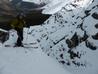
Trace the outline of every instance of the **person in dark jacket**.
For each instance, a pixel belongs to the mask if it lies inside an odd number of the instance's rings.
[[[17,31],[18,37],[17,41],[15,46],[23,46],[22,42],[23,40],[23,27],[25,26],[25,22],[22,15],[18,15],[17,18],[16,18],[12,20],[11,19],[11,23],[10,26]]]
[[[28,27],[36,25],[41,25],[45,21],[52,15],[48,14],[50,15],[46,14],[42,14],[43,8],[43,6],[47,5],[45,4],[37,4],[29,2],[25,2],[22,0],[0,0],[0,28],[7,30],[7,31],[11,29],[15,29],[16,30],[18,35],[18,39],[16,45],[17,46],[23,46],[22,42],[23,38],[23,27]]]

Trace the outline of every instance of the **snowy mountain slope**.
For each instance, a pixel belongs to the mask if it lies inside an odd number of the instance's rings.
[[[98,54],[97,56],[98,50],[97,52],[98,46],[98,29],[95,28],[95,24],[96,26],[98,22],[97,16],[98,18],[98,2],[97,0],[95,1],[85,10],[86,9],[81,10],[79,9],[72,11],[68,12],[70,11],[65,12],[60,11],[60,12],[54,15],[53,19],[51,19],[48,21],[48,24],[50,24],[51,22],[50,23],[49,21],[54,20],[56,20],[52,22],[54,24],[54,22],[55,22],[62,26],[62,28],[61,29],[57,29],[57,31],[51,34],[49,32],[48,40],[44,41],[43,43],[47,43],[47,45],[45,44],[47,46],[44,46],[44,44],[42,46],[45,52],[47,52],[47,54],[54,57],[54,55],[56,59],[66,67],[66,63],[69,67],[70,72],[71,71],[75,71],[75,74],[77,73],[78,74],[80,73],[81,69],[82,68],[83,68],[82,73],[89,74],[97,74],[98,72],[97,73],[98,66],[96,65],[98,61],[95,59],[92,58],[97,58]],[[89,58],[89,54],[90,55],[92,54],[91,58]],[[77,13],[78,10],[81,13]],[[51,43],[48,42],[51,40]],[[94,38],[93,36],[95,36],[95,40]],[[92,59],[94,60],[96,61],[92,61]],[[93,66],[89,66],[89,64],[91,65]],[[77,68],[78,70],[79,72],[77,72]],[[53,27],[51,27],[51,28],[55,28]],[[94,52],[95,49],[95,54]],[[80,71],[79,69],[80,66]],[[55,27],[56,28],[56,25]],[[54,45],[51,45],[52,44]],[[91,50],[88,50],[89,49]],[[93,56],[94,55],[96,56]],[[84,59],[85,58],[87,59]]]
[[[98,66],[97,64],[98,60],[96,59],[98,56],[98,26],[97,28],[98,20],[98,0],[94,0],[93,3],[86,8],[78,8],[75,10],[69,10],[65,8],[61,8],[63,9],[57,13],[53,15],[41,26],[34,26],[33,29],[29,30],[28,33],[31,37],[36,39],[40,45],[41,49],[42,47],[43,52],[45,52],[48,56],[52,56],[54,58],[66,68],[70,71],[75,74],[96,74],[98,73],[97,68],[98,70]],[[30,38],[26,39],[29,40],[29,39]]]
[[[28,47],[29,45],[32,47],[40,44],[40,46],[43,52],[44,52],[49,56],[53,57],[55,59],[66,68],[71,72],[74,74],[98,74],[98,66],[97,64],[98,60],[96,59],[98,56],[98,21],[98,0],[93,0],[93,3],[88,6],[85,8],[78,8],[78,6],[75,10],[73,5],[68,5],[62,8],[61,11],[57,12],[57,13],[52,15],[45,23],[40,26],[34,26],[29,28],[31,29],[25,29],[24,33],[25,33],[24,39],[23,43],[25,44],[23,45]]]
[[[58,63],[57,62],[46,55],[39,49],[27,49],[23,48],[19,47],[21,48],[0,48],[0,74],[70,74],[68,71],[64,70],[62,66],[58,65],[60,64]]]

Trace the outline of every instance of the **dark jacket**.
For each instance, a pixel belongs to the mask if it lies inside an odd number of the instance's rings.
[[[25,21],[23,19],[19,19],[15,18],[16,19],[11,20],[11,22],[10,26],[14,29],[19,28],[17,29],[22,29],[25,25]]]

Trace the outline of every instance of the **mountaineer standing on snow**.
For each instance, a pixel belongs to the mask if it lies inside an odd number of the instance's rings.
[[[41,3],[43,4],[38,4],[31,2],[29,2],[21,0],[0,0],[0,28],[4,29],[8,31],[12,29],[16,30],[18,32],[15,34],[18,34],[18,38],[16,43],[15,46],[23,46],[22,42],[23,40],[23,29],[24,27],[28,27],[36,25],[40,25],[45,21],[52,15],[48,14],[50,15],[46,14],[42,14],[42,12],[44,9],[43,7],[47,4]]]
[[[23,46],[22,42],[23,38],[23,27],[25,26],[25,22],[23,18],[23,15],[19,14],[21,15],[16,16],[18,17],[12,20],[11,21],[11,22],[10,26],[17,31],[18,37],[17,41],[15,46]]]

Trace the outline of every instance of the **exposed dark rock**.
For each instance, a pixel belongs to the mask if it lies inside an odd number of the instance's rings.
[[[78,5],[74,4],[71,4],[72,6],[76,8]]]
[[[79,28],[84,31],[83,26],[83,22],[76,27]]]
[[[7,39],[8,41],[9,34],[5,32],[0,31],[0,42],[2,42],[2,43],[6,41]]]
[[[51,49],[53,46],[50,46]]]
[[[73,64],[79,66],[80,66],[80,63],[75,61],[72,61]]]
[[[79,67],[80,66],[84,66],[86,65],[79,62],[73,61],[72,62],[73,64]]]
[[[65,61],[59,61],[60,63],[65,64]]]
[[[98,6],[96,5],[91,8],[93,9],[97,7]]]
[[[98,5],[96,5],[97,7],[98,9]]]
[[[92,10],[86,10],[85,12],[86,16],[89,16],[91,14],[89,12]]]
[[[65,63],[68,65],[71,65],[71,63],[69,62]]]
[[[89,36],[87,34],[85,30],[84,35],[81,39],[80,37],[80,42],[86,41]]]
[[[63,51],[65,51],[65,48],[62,48]]]
[[[37,39],[38,42],[41,42],[39,41],[41,40]]]
[[[50,56],[49,52],[47,55]]]
[[[92,14],[92,17],[97,20],[98,20],[98,13],[96,12]]]
[[[66,39],[66,42],[69,48],[73,47],[72,46],[71,41],[68,39]]]
[[[69,48],[71,48],[75,47],[79,45],[79,39],[77,33],[75,33],[71,39],[67,39],[66,42],[67,43]]]
[[[64,58],[62,53],[61,55],[60,53],[60,57],[63,59]]]
[[[74,15],[71,17],[74,18],[76,16]]]
[[[97,47],[93,45],[93,44],[88,41],[85,42],[86,46],[86,47],[90,48],[92,50],[96,50],[97,48]]]
[[[75,57],[79,58],[80,58],[80,57],[79,53],[75,53],[74,51],[70,50],[67,52],[70,54],[70,58],[73,59],[77,58]]]
[[[91,37],[94,38],[92,39],[98,40],[98,33],[97,33]]]
[[[68,23],[68,21],[65,21],[65,23]]]
[[[95,23],[95,28],[98,29],[98,22],[96,25]]]

